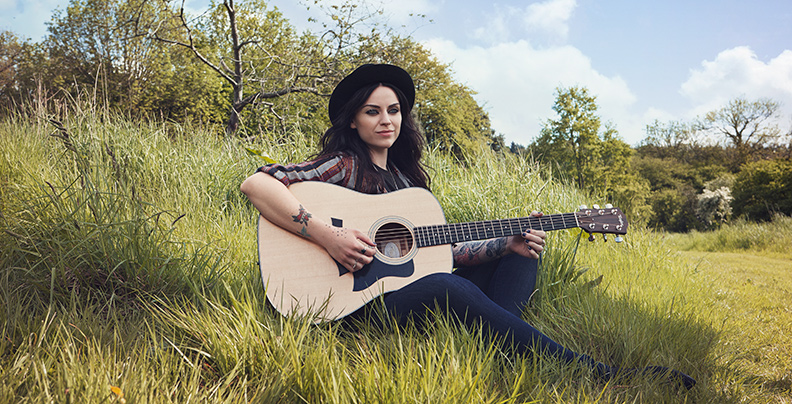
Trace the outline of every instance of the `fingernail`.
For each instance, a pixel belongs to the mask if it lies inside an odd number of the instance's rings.
[[[531,229],[527,229],[526,232],[527,233],[531,233]]]

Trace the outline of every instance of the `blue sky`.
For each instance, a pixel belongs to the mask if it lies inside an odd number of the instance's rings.
[[[645,137],[644,127],[654,121],[688,120],[724,105],[731,99],[742,96],[752,99],[770,97],[782,103],[781,127],[788,129],[792,123],[792,2],[787,0],[713,1],[544,0],[538,1],[501,0],[493,3],[473,0],[421,0],[379,1],[370,0],[370,4],[384,9],[391,25],[425,44],[440,61],[451,64],[457,79],[477,92],[477,100],[485,106],[497,131],[504,134],[507,140],[527,144],[538,134],[546,120],[554,116],[552,109],[556,87],[584,86],[597,97],[601,119],[613,124],[624,140],[633,145]],[[0,0],[0,29],[9,29],[21,36],[39,40],[46,34],[45,22],[49,20],[55,7],[65,8],[68,0]],[[317,29],[307,22],[309,16],[321,18],[314,6],[309,12],[297,0],[271,0],[270,4],[276,6],[300,29]],[[206,5],[207,0],[188,0],[187,7],[198,12]],[[410,13],[426,14],[426,21],[410,17]]]

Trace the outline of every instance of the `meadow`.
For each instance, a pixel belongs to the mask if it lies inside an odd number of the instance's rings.
[[[750,253],[777,261],[771,272],[752,271],[749,284],[732,268],[736,260],[718,254],[747,255],[741,243],[727,241],[751,236],[760,226],[744,222],[707,234],[669,235],[633,226],[623,242],[586,241],[578,229],[550,234],[537,292],[523,317],[563,345],[609,364],[630,367],[668,365],[695,377],[699,383],[689,392],[649,378],[603,384],[579,365],[567,365],[539,352],[519,357],[486,340],[478,329],[463,328],[439,314],[428,328],[332,323],[314,325],[302,318],[284,317],[267,307],[257,263],[255,228],[256,213],[239,191],[239,184],[268,158],[281,162],[299,161],[309,156],[316,146],[297,130],[287,138],[264,134],[255,140],[221,139],[213,128],[152,120],[133,120],[81,101],[58,107],[31,106],[29,114],[0,120],[0,318],[0,402],[261,403],[543,403],[791,402],[792,361],[789,354],[791,327],[788,247],[792,239],[788,217],[765,224],[762,248],[749,244]],[[522,216],[535,209],[548,213],[571,212],[582,203],[596,203],[575,188],[551,179],[548,171],[526,159],[483,150],[463,163],[430,149],[426,158],[433,180],[432,187],[450,222]],[[755,264],[749,260],[738,268],[743,271]]]

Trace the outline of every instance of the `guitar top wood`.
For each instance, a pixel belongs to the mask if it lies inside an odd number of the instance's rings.
[[[282,314],[314,315],[316,322],[332,320],[348,315],[381,294],[398,289],[424,276],[434,273],[452,271],[453,261],[450,244],[419,248],[414,242],[401,258],[386,257],[379,248],[374,259],[385,267],[401,267],[412,264],[412,273],[404,275],[409,269],[400,268],[402,275],[380,277],[362,290],[355,290],[355,278],[373,270],[367,266],[353,274],[348,272],[342,274],[337,264],[322,247],[302,237],[283,229],[260,216],[258,226],[259,254],[260,266],[268,300]],[[290,185],[289,189],[311,215],[338,226],[359,229],[376,241],[376,231],[390,223],[403,224],[407,230],[424,225],[445,224],[445,218],[440,204],[430,192],[421,188],[409,188],[381,195],[362,194],[336,185],[319,182],[303,182]]]

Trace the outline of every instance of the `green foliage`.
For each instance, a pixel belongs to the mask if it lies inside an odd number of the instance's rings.
[[[540,136],[532,145],[532,152],[542,162],[556,167],[560,175],[571,179],[580,188],[592,194],[595,198],[611,202],[621,208],[637,223],[644,223],[648,213],[646,199],[647,184],[630,167],[633,150],[619,138],[616,129],[607,124],[601,133],[600,119],[597,115],[596,97],[589,95],[587,88],[572,87],[567,89],[557,88],[557,97],[553,108],[558,114],[558,120],[549,119]]]
[[[736,215],[744,215],[753,220],[770,220],[774,214],[779,213],[786,215],[792,214],[792,162],[783,160],[764,160],[746,164],[737,175],[734,184],[733,194],[734,198],[733,206]]]
[[[20,43],[19,39],[13,32],[7,31],[0,31],[0,99],[7,100],[13,90],[15,78],[20,60],[24,56],[25,44]]]

